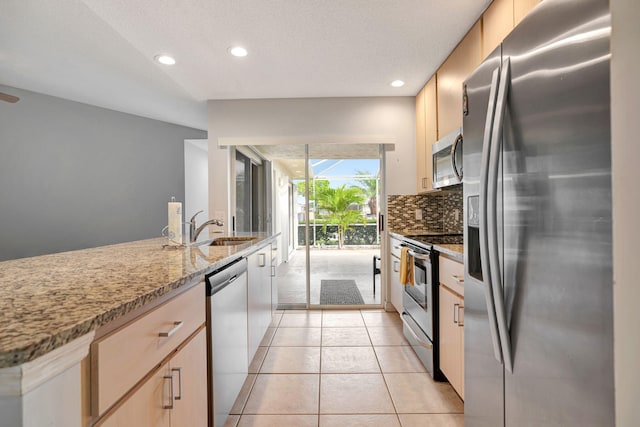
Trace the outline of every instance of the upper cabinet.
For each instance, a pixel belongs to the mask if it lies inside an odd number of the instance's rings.
[[[517,24],[538,4],[540,0],[494,0],[484,13],[482,19],[483,23],[482,34],[482,58],[486,58],[506,37]]]
[[[416,187],[418,193],[424,192],[426,188],[426,184],[425,179],[427,179],[425,167],[426,156],[425,149],[426,149],[425,142],[425,111],[424,94],[425,88],[424,86],[416,96]]]
[[[436,83],[436,76],[434,75],[421,90],[416,97],[416,144],[417,178],[417,189],[418,193],[433,191],[432,168],[432,153],[431,148],[432,144],[436,142],[438,138]]]
[[[514,0],[514,26],[518,24],[541,0]]]
[[[514,26],[514,0],[495,0],[483,14],[482,49],[482,58],[486,58],[504,39],[510,33]]]
[[[462,83],[503,40],[522,19],[538,4],[540,0],[494,0],[493,2],[445,61],[435,74],[416,96],[416,187],[418,193],[433,191],[432,162],[432,144],[444,136],[462,127]]]
[[[481,19],[471,29],[443,64],[437,73],[437,124],[439,137],[449,134],[462,126],[462,82],[481,64],[482,54],[482,42]]]

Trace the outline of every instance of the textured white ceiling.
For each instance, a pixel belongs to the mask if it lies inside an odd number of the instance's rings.
[[[2,0],[0,19],[0,83],[189,126],[206,129],[206,99],[216,99],[371,96],[414,96],[491,1],[489,0],[104,0]],[[152,58],[159,53],[171,53],[179,63],[170,68],[157,65]],[[249,56],[240,59],[230,56],[226,50],[237,43],[249,49]],[[398,90],[388,85],[394,79],[403,79],[407,84]]]

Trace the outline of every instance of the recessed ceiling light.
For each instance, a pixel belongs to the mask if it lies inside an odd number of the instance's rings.
[[[242,47],[238,46],[234,47],[229,48],[229,53],[230,53],[234,56],[239,57],[243,57],[247,56],[248,53],[246,49]]]
[[[164,54],[159,54],[154,57],[155,60],[160,63],[164,65],[174,65],[176,62],[174,58],[168,55]]]
[[[391,86],[396,88],[401,87],[405,84],[405,82],[401,80],[396,80],[392,82],[391,81]]]

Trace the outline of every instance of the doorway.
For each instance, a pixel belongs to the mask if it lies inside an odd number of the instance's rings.
[[[275,231],[282,233],[279,245],[287,254],[281,253],[282,262],[278,268],[279,307],[284,308],[346,308],[381,307],[384,300],[384,293],[380,271],[380,229],[378,220],[384,198],[384,148],[374,144],[325,144],[310,145],[262,146],[252,147],[272,162],[273,176],[274,211],[279,217],[275,222]]]
[[[235,152],[234,174],[235,178],[235,212],[232,229],[236,232],[271,232],[271,203],[273,196],[271,185],[271,166],[270,162],[256,155],[255,151],[237,148]]]

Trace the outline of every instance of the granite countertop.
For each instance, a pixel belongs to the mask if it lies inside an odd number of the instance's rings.
[[[444,254],[449,257],[459,262],[464,262],[464,244],[439,244],[437,245],[433,245],[433,248],[442,254]]]
[[[464,262],[464,244],[433,244],[433,249],[459,262]],[[437,234],[436,232],[425,230],[390,230],[389,233],[393,238],[401,239],[407,236],[415,235],[430,234]]]
[[[165,238],[159,238],[0,262],[0,368],[19,365],[37,358],[190,282],[272,241],[276,237],[254,232],[255,241],[233,246],[189,246],[182,248],[163,248]],[[221,234],[216,237],[227,237]]]

